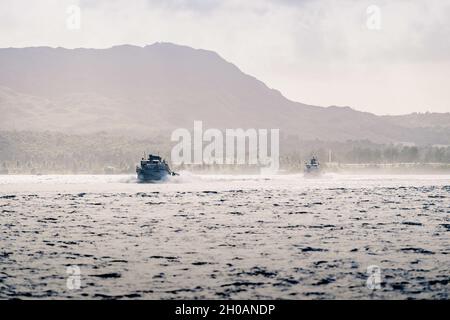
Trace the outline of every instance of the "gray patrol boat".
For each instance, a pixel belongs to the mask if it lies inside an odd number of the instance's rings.
[[[178,174],[170,170],[169,166],[166,161],[159,156],[154,155],[150,154],[147,159],[143,158],[141,159],[140,166],[137,166],[136,169],[137,176],[139,181],[144,182],[158,181],[163,180],[167,178],[167,176],[173,176]]]
[[[313,156],[310,160],[310,161],[305,163],[304,175],[307,177],[318,176],[321,174],[320,164],[316,157]]]

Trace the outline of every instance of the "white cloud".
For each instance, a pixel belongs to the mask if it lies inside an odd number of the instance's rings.
[[[43,0],[39,1],[3,0],[0,6],[0,47],[18,47],[43,45],[73,47],[106,47],[125,43],[143,45],[159,41],[173,42],[216,51],[246,72],[259,78],[291,99],[317,105],[349,105],[357,109],[382,114],[432,110],[443,112],[450,112],[450,92],[444,85],[450,78],[450,1],[432,0],[365,1],[347,0],[302,0],[250,0],[246,1],[230,0],[138,0],[134,1],[118,0],[80,1],[70,0]],[[66,7],[71,4],[79,4],[82,10],[82,24],[79,32],[65,28]],[[380,7],[382,20],[380,31],[371,31],[366,28],[366,8],[373,4]]]

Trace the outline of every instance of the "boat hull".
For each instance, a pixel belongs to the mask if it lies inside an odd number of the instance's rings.
[[[139,181],[144,182],[148,182],[165,180],[169,174],[166,170],[162,169],[152,170],[142,170],[142,169],[137,171],[137,177]]]
[[[309,167],[311,168],[306,168],[304,171],[304,176],[307,177],[319,177],[321,174],[321,169],[318,167]]]

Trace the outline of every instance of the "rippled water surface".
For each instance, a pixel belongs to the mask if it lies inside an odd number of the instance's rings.
[[[338,298],[363,299],[402,299],[411,298],[448,299],[450,266],[450,176],[346,176],[332,175],[319,179],[305,179],[300,175],[283,175],[272,177],[250,176],[196,176],[187,172],[163,184],[138,184],[132,176],[0,176],[0,298],[145,298],[154,299],[203,298],[262,299],[272,298],[293,299],[334,299]],[[381,289],[371,290],[366,287],[367,269],[371,264],[381,268]],[[80,268],[81,289],[70,290],[67,286],[67,267],[74,265]]]

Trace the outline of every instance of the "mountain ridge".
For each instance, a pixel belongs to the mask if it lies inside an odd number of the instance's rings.
[[[319,107],[289,100],[279,92],[252,76],[244,73],[235,65],[225,60],[213,51],[166,43],[157,43],[142,47],[131,45],[121,45],[103,49],[78,48],[74,49],[42,47],[0,49],[0,109],[3,115],[0,125],[1,130],[48,130],[75,133],[89,133],[101,131],[140,135],[172,130],[178,127],[192,128],[193,120],[204,120],[205,126],[220,128],[278,128],[286,134],[299,136],[304,139],[344,140],[356,139],[387,143],[406,142],[422,144],[438,143],[450,144],[449,126],[434,126],[433,122],[444,123],[430,118],[427,126],[419,128],[420,120],[410,121],[405,125],[402,116],[380,116],[346,107]]]

